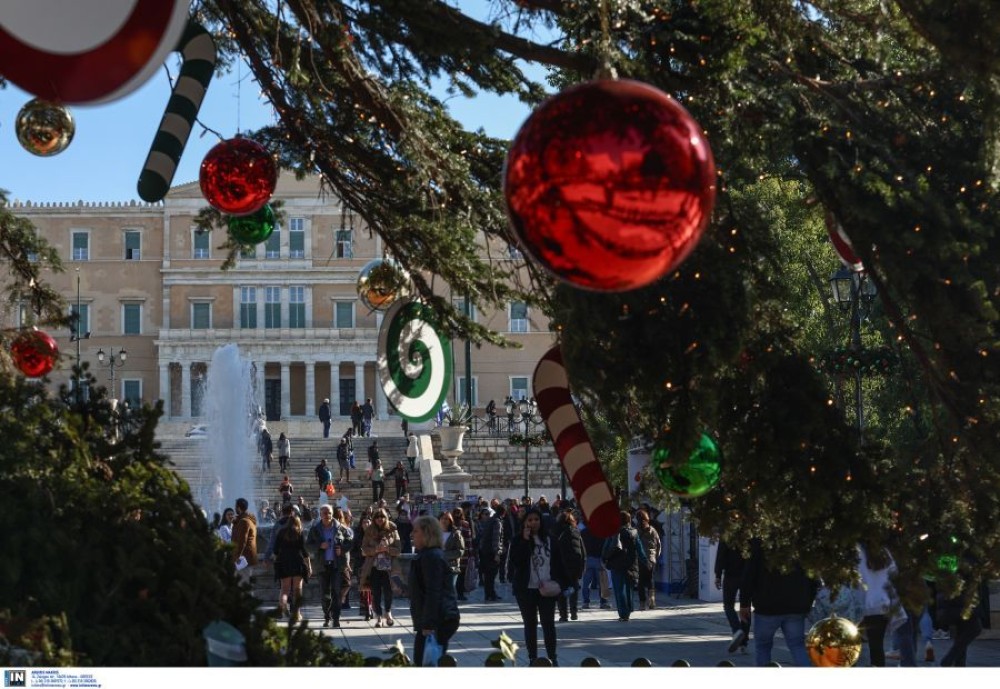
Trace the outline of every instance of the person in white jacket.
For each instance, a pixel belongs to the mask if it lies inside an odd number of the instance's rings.
[[[907,619],[901,609],[891,578],[897,570],[894,560],[887,549],[872,543],[858,545],[859,555],[858,569],[864,589],[864,607],[862,626],[866,630],[871,666],[884,667],[886,662],[884,640],[887,629],[891,632]]]

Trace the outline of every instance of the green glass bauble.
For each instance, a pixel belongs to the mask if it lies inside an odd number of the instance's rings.
[[[236,241],[242,244],[256,244],[266,241],[273,232],[275,225],[275,214],[270,204],[265,204],[261,209],[251,215],[243,216],[230,216],[228,223],[228,230],[231,237]]]
[[[704,495],[718,483],[721,472],[721,453],[718,446],[712,438],[703,433],[697,446],[685,462],[678,463],[670,460],[666,443],[659,441],[653,450],[651,463],[657,478],[666,489],[680,497],[695,498]]]

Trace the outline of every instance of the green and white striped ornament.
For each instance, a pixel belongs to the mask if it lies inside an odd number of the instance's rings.
[[[452,354],[450,340],[439,331],[436,315],[428,306],[416,301],[397,301],[386,313],[379,333],[377,366],[380,383],[389,402],[401,416],[411,422],[419,423],[435,417],[447,395],[452,381]]]

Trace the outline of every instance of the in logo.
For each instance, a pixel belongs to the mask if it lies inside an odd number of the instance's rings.
[[[4,670],[4,687],[26,687],[26,670]]]

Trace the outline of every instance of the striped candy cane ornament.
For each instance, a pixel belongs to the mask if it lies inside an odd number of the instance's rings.
[[[138,181],[137,189],[141,198],[148,202],[157,202],[163,199],[168,190],[215,69],[217,58],[215,43],[210,34],[198,23],[190,20],[176,48],[182,55],[182,66]]]
[[[557,344],[543,356],[534,371],[533,386],[538,407],[554,442],[556,452],[586,519],[587,527],[597,537],[610,537],[620,529],[619,511],[610,488],[570,394],[567,375],[562,359],[561,350]]]

